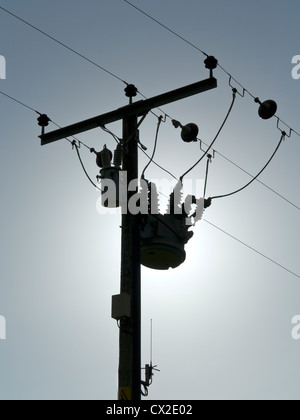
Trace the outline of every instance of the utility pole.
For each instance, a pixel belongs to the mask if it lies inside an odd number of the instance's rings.
[[[124,317],[120,320],[119,347],[119,386],[118,399],[140,400],[141,392],[141,354],[140,350],[141,344],[141,295],[140,250],[139,215],[132,215],[128,208],[128,203],[134,192],[129,192],[127,187],[128,196],[125,214],[122,214],[122,234],[121,257],[121,283],[120,288],[121,295],[126,294],[130,296],[131,308],[131,317]],[[123,170],[127,175],[127,186],[132,181],[138,179],[138,135],[137,126],[138,120],[136,115],[123,119]],[[130,97],[130,102],[132,101],[132,97]]]
[[[135,193],[127,190],[128,194],[125,210],[122,215],[121,277],[120,296],[126,296],[130,304],[129,316],[120,318],[119,352],[119,378],[118,399],[141,400],[141,287],[140,264],[140,215],[132,215],[127,207],[130,197]],[[210,71],[210,78],[201,81],[152,98],[132,103],[132,98],[136,95],[137,89],[132,85],[128,85],[125,91],[130,100],[130,104],[116,110],[66,127],[49,133],[43,132],[48,123],[47,116],[43,115],[38,119],[42,128],[41,145],[45,145],[55,141],[81,133],[119,120],[123,120],[123,171],[127,173],[127,185],[133,180],[138,180],[138,117],[143,116],[153,109],[167,104],[217,87],[217,81],[212,74],[212,70],[217,66],[217,60],[209,56],[205,62],[206,66]]]

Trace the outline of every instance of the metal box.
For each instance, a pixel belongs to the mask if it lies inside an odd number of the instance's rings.
[[[119,320],[125,317],[130,318],[131,316],[131,300],[129,295],[124,293],[122,294],[112,296],[112,311],[111,315],[113,319]]]

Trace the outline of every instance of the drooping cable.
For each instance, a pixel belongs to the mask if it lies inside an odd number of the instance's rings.
[[[285,201],[289,204],[296,208],[298,210],[300,210],[300,207],[275,190],[265,183],[260,180],[261,179],[256,178],[255,181],[259,183]],[[216,153],[224,159],[240,170],[245,173],[252,178],[254,178],[254,175],[253,175],[244,169],[239,165],[227,157],[223,154],[215,150],[215,154]]]
[[[118,144],[119,142],[120,144],[121,139],[111,131],[104,126],[100,126],[101,129],[112,136]]]
[[[78,145],[77,146],[76,142],[73,142],[73,144],[75,147],[78,157],[79,160],[83,170],[85,174],[90,182],[97,190],[101,191],[101,190],[92,180],[88,174],[81,158]]]
[[[256,178],[255,181],[259,183],[285,201],[294,207],[298,210],[300,210],[300,207],[290,200],[260,180]],[[38,111],[34,109],[34,108],[15,98],[7,94],[0,90],[0,94],[10,99],[28,109],[38,114],[39,115],[43,115]],[[233,165],[248,175],[252,178],[254,178],[254,176],[239,165],[234,162],[223,154],[214,149],[215,154],[216,153]],[[165,168],[153,160],[152,163],[171,176],[178,181],[178,178],[170,172]],[[73,136],[72,138],[76,140],[79,144],[84,146],[91,151],[91,148],[77,138]],[[150,156],[139,146],[140,150],[150,159]],[[50,121],[59,128],[62,127],[56,123],[52,120]],[[72,143],[71,139],[65,138],[69,143]],[[208,146],[203,140],[202,139],[202,143]],[[118,139],[117,135],[115,139]],[[166,113],[165,115],[169,117]],[[293,129],[293,131],[297,134]]]
[[[206,192],[208,179],[209,164],[211,163],[212,156],[210,155],[208,155],[207,158],[206,171],[204,187],[203,198],[205,199]]]
[[[222,130],[227,121],[229,116],[231,112],[236,99],[236,89],[232,89],[233,95],[232,101],[230,107],[224,120],[216,135],[211,143],[198,161],[180,177],[181,182],[182,181],[184,177],[198,165],[207,154],[214,144]]]
[[[159,131],[161,123],[163,119],[163,116],[160,116],[158,119],[158,121],[155,138],[154,146],[151,158],[150,158],[149,162],[148,162],[143,170],[141,177],[141,179],[144,179],[145,172],[153,160],[155,155],[157,146],[158,138]]]
[[[166,173],[170,175],[173,178],[178,181],[178,178],[173,174],[165,168],[157,163],[156,161],[152,160],[152,163],[162,170]],[[148,159],[152,159],[151,158],[140,146],[138,146],[141,151],[146,155]]]
[[[283,131],[279,142],[275,150],[270,158],[264,166],[253,179],[248,182],[247,184],[240,188],[230,193],[225,194],[216,196],[210,197],[211,200],[218,198],[222,198],[230,196],[235,194],[245,189],[246,188],[259,177],[260,174],[265,170],[272,160],[277,152],[283,140],[285,139],[286,133]]]

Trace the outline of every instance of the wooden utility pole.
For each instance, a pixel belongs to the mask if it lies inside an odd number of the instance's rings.
[[[120,318],[120,333],[119,376],[118,399],[141,400],[141,290],[140,267],[140,238],[139,215],[132,215],[127,207],[131,196],[136,193],[128,191],[127,204],[122,215],[122,243],[120,296],[125,296],[130,304],[128,316]],[[210,69],[210,77],[202,81],[144,100],[132,103],[132,98],[135,94],[130,94],[130,90],[137,91],[132,84],[125,89],[126,95],[130,97],[130,104],[116,110],[69,126],[49,133],[44,134],[44,129],[48,124],[47,116],[41,116],[38,123],[42,126],[41,145],[45,145],[55,141],[81,133],[119,120],[123,120],[123,170],[127,175],[127,185],[133,180],[138,180],[138,117],[143,116],[153,109],[184,98],[209,90],[217,87],[217,81],[212,74],[212,70],[217,65],[212,59],[206,67]]]
[[[141,354],[140,350],[141,336],[141,287],[140,264],[140,246],[139,215],[132,215],[128,208],[128,202],[130,198],[135,192],[128,192],[127,208],[126,214],[122,215],[121,277],[120,293],[130,295],[131,309],[131,318],[125,317],[120,320],[119,359],[119,386],[118,399],[139,400],[141,395]],[[137,117],[133,116],[123,120],[123,171],[127,173],[127,186],[133,180],[138,180],[138,142]]]

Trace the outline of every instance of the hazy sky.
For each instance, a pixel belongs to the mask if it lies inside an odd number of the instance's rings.
[[[7,339],[0,342],[0,399],[113,399],[117,398],[118,328],[111,316],[111,296],[119,293],[120,253],[120,215],[100,215],[96,208],[99,194],[88,181],[70,144],[64,140],[44,147],[40,146],[36,113],[0,95],[1,117],[0,127],[1,243],[0,314],[6,318]],[[300,314],[300,279],[203,221],[193,228],[194,236],[186,247],[187,261],[175,270],[163,272],[142,268],[142,364],[149,363],[150,322],[153,318],[153,360],[161,371],[156,373],[148,394],[150,399],[300,399],[300,341],[292,340],[292,317]],[[209,54],[213,54],[224,68],[261,100],[274,99],[278,104],[278,116],[299,133],[300,80],[292,79],[292,57],[300,54],[299,37],[300,4],[295,0],[209,0],[131,0],[137,5]],[[150,97],[207,78],[202,54],[135,10],[122,0],[52,0],[1,0],[0,5],[48,33],[129,83],[134,83],[145,96]],[[127,104],[123,83],[4,12],[0,9],[0,54],[6,58],[6,79],[0,80],[0,90],[43,113],[62,126],[113,110]],[[260,180],[296,205],[291,204],[257,182],[237,195],[215,201],[205,212],[205,219],[251,246],[299,276],[299,167],[300,137],[294,134],[283,143]],[[238,96],[231,115],[215,145],[216,154],[211,165],[207,194],[211,196],[233,191],[250,180],[249,176],[222,157],[220,153],[254,175],[261,169],[273,152],[280,138],[275,118],[265,121],[259,119],[253,98],[246,93],[244,97]],[[218,81],[218,89],[163,107],[166,113],[183,123],[193,122],[199,124],[199,137],[207,144],[213,139],[227,112],[233,95],[226,74],[219,67],[214,73]],[[161,127],[155,161],[179,177],[202,155],[197,143],[185,144],[168,118]],[[99,151],[105,144],[113,150],[116,141],[109,135],[97,129],[77,137]],[[152,151],[158,118],[150,114],[140,128],[141,141]],[[82,156],[91,177],[95,181],[99,169],[89,151],[83,147]],[[172,179],[152,163],[147,172],[148,179]],[[193,180],[204,178],[204,161],[188,175]],[[120,136],[121,122],[107,127]],[[140,170],[148,159],[140,154]]]

